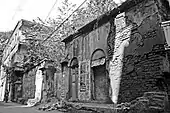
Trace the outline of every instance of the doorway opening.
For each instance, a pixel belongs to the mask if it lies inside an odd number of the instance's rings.
[[[14,71],[13,76],[13,83],[12,81],[10,89],[12,94],[11,95],[11,100],[16,102],[16,100],[17,102],[19,98],[22,98],[22,89],[23,83],[22,85],[23,81],[23,75],[22,71]]]
[[[92,54],[91,65],[92,81],[92,98],[93,100],[98,102],[101,103],[105,103],[109,102],[110,99],[109,94],[109,77],[107,75],[106,65],[105,58],[106,60],[105,55],[105,54],[103,50],[99,49],[97,50]]]
[[[70,72],[71,76],[71,101],[77,101],[78,99],[78,59],[77,58],[73,58],[73,60],[71,62],[70,68],[71,68]]]

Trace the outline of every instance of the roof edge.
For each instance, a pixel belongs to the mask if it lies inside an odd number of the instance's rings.
[[[110,11],[105,13],[105,14],[102,15],[90,22],[85,25],[79,29],[78,29],[76,33],[70,35],[61,41],[62,42],[69,42],[76,38],[77,37],[90,32],[100,27],[104,24],[110,21],[112,17],[113,18],[114,18],[119,14],[125,11],[126,10],[131,9],[129,8],[133,7],[138,4],[145,1],[146,0],[128,0],[124,2],[119,6]],[[94,25],[97,23],[95,22],[98,22],[98,26],[95,28],[94,29]]]

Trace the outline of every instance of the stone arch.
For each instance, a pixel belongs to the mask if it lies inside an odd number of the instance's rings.
[[[71,68],[79,66],[78,65],[78,58],[77,57],[74,57],[70,60],[69,65],[70,69]]]
[[[97,48],[99,49],[97,49],[92,53],[91,57],[91,61],[97,59],[106,57],[106,55],[103,49]]]
[[[78,69],[79,65],[79,62],[77,57],[73,57],[70,61],[68,65],[69,67],[69,71],[70,69],[69,73],[70,77],[69,75],[70,79],[69,78],[70,85],[68,86],[70,86],[69,90],[70,88],[70,97],[71,101],[77,101],[78,99],[78,71],[79,67]]]

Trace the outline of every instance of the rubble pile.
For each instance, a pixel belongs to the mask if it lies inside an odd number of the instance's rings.
[[[141,97],[139,97],[132,101],[128,103],[122,103],[117,105],[116,108],[119,112],[117,113],[169,113],[169,109],[170,107],[169,105],[167,93],[163,92],[147,92]]]
[[[39,107],[38,106],[38,110],[49,111],[56,110],[64,112],[68,111],[70,107],[66,104],[64,100],[52,99],[51,100],[53,101],[49,101],[48,99],[48,103],[46,103],[42,105]]]
[[[139,97],[134,100],[130,102],[120,103],[122,104],[113,105],[113,108],[109,108],[112,110],[105,110],[101,108],[101,109],[93,107],[86,107],[82,104],[84,103],[78,104],[70,104],[70,103],[63,100],[59,100],[51,99],[51,102],[49,102],[45,104],[38,108],[40,110],[47,111],[56,110],[64,112],[74,113],[75,112],[80,113],[78,112],[85,113],[169,113],[170,107],[169,105],[167,93],[163,92],[147,92],[141,97]]]
[[[80,104],[78,105],[67,103],[66,101],[62,100],[58,100],[56,101],[50,102],[43,104],[37,108],[39,109],[37,110],[48,111],[57,110],[63,112],[67,112],[71,113],[75,111],[84,111],[85,113],[89,112],[92,113],[90,112],[95,113],[101,113],[97,111],[96,110],[84,107]]]
[[[88,107],[84,107],[82,104],[76,105],[72,104],[74,105],[71,105],[72,108],[69,113],[74,113],[76,111],[80,111],[78,112],[76,113],[99,113],[101,112],[93,108]]]

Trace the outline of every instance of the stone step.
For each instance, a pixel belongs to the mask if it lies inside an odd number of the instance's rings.
[[[73,102],[67,102],[67,104],[70,104],[75,107],[72,107],[76,109],[72,109],[72,110],[68,112],[71,113],[118,113],[116,112],[120,109],[115,109],[115,106],[112,104],[103,104],[91,103],[87,103]]]
[[[151,99],[150,100],[150,101],[154,101],[164,103],[165,101],[163,97],[163,99],[157,98],[153,98]]]
[[[152,102],[148,105],[151,106],[163,108],[165,107],[164,104],[155,102]]]
[[[106,108],[110,109],[114,109],[114,104],[104,104],[92,103],[88,103],[74,102],[65,102],[68,104],[74,105],[75,106],[88,107],[102,108],[105,108],[108,109]]]
[[[151,97],[155,95],[163,96],[167,96],[167,93],[165,92],[145,92],[144,95],[144,97]]]
[[[151,109],[163,110],[163,108],[162,107],[150,106],[148,107]]]
[[[153,98],[158,100],[167,101],[168,101],[168,97],[167,93],[163,94],[164,93],[160,94],[162,93],[145,93],[144,96],[145,97],[149,99],[150,100],[151,99],[152,101]]]
[[[153,99],[162,100],[163,101],[167,100],[168,102],[168,98],[164,96],[163,96],[156,95],[151,98]]]

